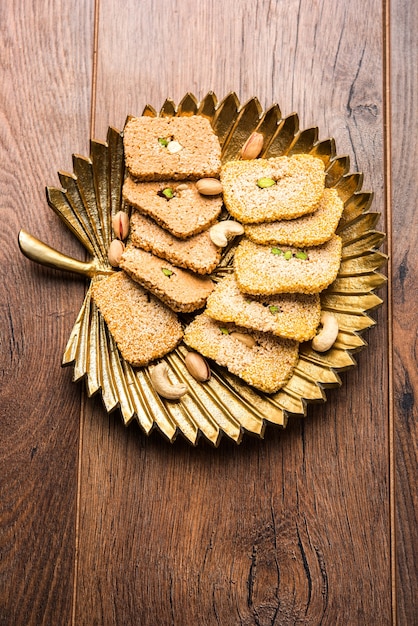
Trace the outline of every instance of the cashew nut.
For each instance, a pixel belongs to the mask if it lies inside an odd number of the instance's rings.
[[[162,362],[153,367],[150,375],[153,386],[159,395],[167,399],[178,399],[187,393],[188,389],[187,385],[183,384],[172,384],[168,377],[168,367],[166,363]]]
[[[244,234],[244,227],[239,223],[232,220],[225,220],[220,222],[219,222],[210,228],[209,233],[211,239],[214,244],[220,247],[225,247],[228,243],[228,237],[232,237]]]
[[[320,331],[312,340],[312,348],[318,352],[324,352],[330,349],[336,340],[339,330],[337,318],[331,313],[323,310],[320,320],[323,328]]]

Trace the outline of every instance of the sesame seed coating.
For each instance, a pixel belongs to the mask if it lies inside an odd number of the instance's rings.
[[[205,313],[216,320],[227,322],[232,322],[243,327],[273,334],[302,342],[313,338],[320,321],[321,306],[318,294],[282,294],[268,297],[256,296],[249,296],[240,292],[234,275],[231,274],[218,283],[208,298]]]
[[[238,246],[234,258],[234,271],[239,289],[245,293],[257,295],[272,295],[282,293],[319,293],[333,282],[337,276],[341,260],[342,244],[341,238],[337,235],[333,235],[329,241],[321,245],[304,249],[307,258],[303,259],[294,257],[298,250],[289,248],[281,250],[282,254],[274,254],[275,248],[258,244],[244,238]]]
[[[298,360],[298,342],[277,337],[268,333],[263,333],[256,331],[249,331],[233,324],[215,321],[203,313],[197,316],[185,330],[184,340],[186,344],[206,357],[212,359],[249,384],[267,393],[273,393],[279,390],[289,379]],[[234,336],[235,332],[250,334],[256,342],[252,348],[248,346]]]
[[[284,219],[292,219],[312,212],[316,210],[324,191],[325,181],[324,163],[320,159],[304,154],[300,154],[289,157],[285,156],[266,159],[231,161],[224,164],[221,171],[221,182],[223,187],[224,201],[227,208],[231,215],[244,224],[268,222]],[[258,186],[257,181],[270,181],[274,183],[267,186],[263,183]]]
[[[318,208],[311,214],[290,220],[282,220],[268,223],[245,225],[245,235],[254,242],[266,245],[273,244],[278,244],[301,247],[314,246],[322,244],[331,238],[337,227],[343,211],[344,205],[335,189],[325,189]]]

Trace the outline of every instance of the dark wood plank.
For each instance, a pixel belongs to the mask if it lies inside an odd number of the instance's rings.
[[[33,4],[16,0],[1,4],[0,17],[2,31],[1,62],[1,140],[0,144],[2,216],[1,243],[2,284],[1,289],[1,383],[0,494],[0,624],[5,625],[36,625],[67,624],[71,623],[75,543],[80,394],[71,382],[71,371],[60,369],[61,357],[83,296],[83,281],[61,275],[32,264],[20,254],[17,244],[18,230],[23,228],[68,254],[82,257],[84,253],[46,204],[45,184],[58,185],[57,169],[71,169],[71,152],[85,150],[88,146],[92,43],[92,2],[83,3],[76,7],[63,3],[37,2]]]
[[[416,208],[418,200],[418,187],[413,165],[418,158],[417,139],[417,126],[412,112],[417,110],[417,71],[418,57],[415,35],[418,24],[418,4],[400,0],[391,3],[390,25],[391,75],[391,116],[392,160],[390,165],[392,177],[392,240],[393,320],[393,376],[395,476],[396,574],[398,623],[402,625],[412,624],[416,621],[418,613],[418,569],[417,564],[418,542],[418,494],[416,477],[418,461],[418,415],[417,404],[418,386],[416,348],[416,314],[414,303],[417,299],[418,271],[418,242],[416,225]]]
[[[106,416],[99,400],[85,402],[82,440],[78,577],[75,620],[77,624],[296,624],[354,624],[391,623],[391,602],[388,449],[388,413],[386,307],[375,313],[379,325],[366,335],[370,345],[358,357],[358,368],[343,375],[343,388],[329,392],[327,404],[310,408],[307,420],[293,419],[284,433],[270,427],[263,442],[247,437],[240,447],[225,440],[216,451],[202,442],[196,449],[181,440],[171,446],[155,433],[148,439],[134,426],[125,429],[118,415]],[[211,88],[220,98],[235,89],[242,102],[256,94],[265,108],[278,100],[284,115],[298,111],[302,127],[319,125],[321,138],[334,135],[339,153],[350,155],[353,168],[364,170],[366,187],[376,191],[376,210],[384,211],[382,5],[374,0],[365,14],[362,3],[252,3],[143,1],[140,11],[133,0],[117,6],[110,0],[102,0],[100,7],[95,137],[104,140],[108,124],[121,128],[128,113],[139,114],[148,102],[158,109],[167,96],[178,102],[189,90],[201,99]]]

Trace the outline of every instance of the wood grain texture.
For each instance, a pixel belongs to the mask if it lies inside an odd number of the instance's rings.
[[[3,626],[70,624],[72,608],[80,395],[71,383],[71,372],[60,369],[60,360],[84,290],[83,282],[72,278],[63,281],[61,276],[33,265],[20,254],[17,244],[17,233],[21,227],[69,254],[84,254],[47,206],[44,186],[57,183],[56,170],[71,168],[71,151],[88,147],[91,71],[92,23],[89,4],[85,3],[76,10],[62,4],[41,1],[34,4],[17,0],[0,4],[2,43],[0,52],[2,89],[0,135],[1,175],[0,190],[2,223],[0,248],[2,275],[1,298],[1,380],[0,533],[0,622]]]
[[[418,494],[416,477],[418,462],[418,418],[417,403],[418,388],[417,365],[417,316],[413,303],[417,301],[418,291],[418,239],[416,225],[415,207],[418,201],[418,186],[414,169],[407,165],[417,161],[417,125],[414,118],[418,102],[416,83],[418,56],[415,33],[418,26],[418,8],[416,4],[400,1],[392,3],[390,24],[391,60],[392,161],[391,165],[392,183],[392,251],[393,309],[394,437],[394,449],[396,456],[395,477],[396,557],[399,624],[414,623],[418,614],[418,568],[417,564],[418,542]]]
[[[225,440],[217,451],[202,443],[195,449],[180,440],[170,447],[155,433],[147,440],[134,428],[124,430],[116,416],[103,419],[100,403],[85,405],[81,483],[79,553],[75,623],[88,624],[94,614],[98,623],[153,624],[371,624],[378,614],[380,623],[391,624],[387,390],[385,308],[376,313],[380,324],[367,335],[371,346],[359,356],[359,367],[345,375],[342,389],[330,392],[327,405],[311,407],[308,420],[293,420],[284,433],[269,429],[264,442],[247,438],[239,448]],[[100,2],[95,137],[104,138],[108,124],[121,128],[128,113],[140,114],[147,102],[158,109],[168,96],[178,103],[188,90],[200,98],[212,89],[220,99],[235,89],[242,103],[256,94],[264,108],[277,101],[285,115],[298,111],[302,128],[318,124],[321,138],[335,136],[339,153],[350,155],[354,169],[365,169],[365,183],[375,191],[378,210],[384,211],[383,174],[382,5],[372,2],[368,15],[358,19],[359,4],[244,2],[233,5],[219,2],[182,3],[142,2],[140,14],[133,0],[116,9],[113,1]]]
[[[411,226],[418,198],[413,169],[405,171],[405,153],[416,162],[416,48],[413,37],[418,27],[417,4],[402,0],[359,2],[320,0],[258,0],[254,2],[131,0],[91,0],[81,3],[11,0],[0,5],[3,44],[0,53],[2,88],[0,135],[1,175],[1,308],[0,567],[0,625],[147,626],[387,625],[412,626],[417,612],[417,527],[416,326],[415,322],[417,234]],[[358,367],[342,374],[342,388],[327,391],[327,403],[310,406],[307,419],[291,419],[286,430],[268,427],[263,441],[246,435],[240,446],[224,438],[217,450],[201,440],[196,448],[181,439],[170,445],[157,431],[146,437],[136,424],[124,428],[119,411],[107,415],[99,398],[87,398],[82,384],[71,383],[72,369],[60,369],[61,356],[83,298],[84,281],[33,265],[18,252],[17,233],[21,227],[58,249],[80,259],[85,253],[46,204],[44,186],[58,184],[57,169],[72,172],[72,154],[89,155],[90,117],[93,137],[104,141],[109,124],[121,129],[127,114],[139,114],[147,103],[158,109],[167,97],[178,103],[188,91],[200,99],[211,90],[221,99],[234,90],[242,103],[256,95],[264,109],[277,102],[284,117],[297,111],[301,128],[318,126],[320,139],[335,137],[338,155],[349,155],[352,169],[364,173],[363,191],[374,190],[373,210],[383,214],[376,228],[389,232],[389,290],[378,290],[385,304],[372,314],[378,324],[364,335],[369,345],[356,356]]]

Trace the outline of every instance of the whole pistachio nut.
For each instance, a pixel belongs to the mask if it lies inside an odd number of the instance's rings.
[[[241,151],[241,158],[245,160],[249,160],[257,158],[261,152],[262,148],[263,148],[264,138],[262,134],[257,132],[253,132],[248,138],[243,147]]]
[[[108,251],[108,258],[109,262],[112,267],[118,267],[123,253],[125,249],[124,243],[118,239],[114,239],[110,244]]]
[[[115,237],[121,240],[125,240],[129,233],[129,223],[130,225],[129,217],[127,213],[123,211],[119,211],[113,216],[112,221],[112,227]]]

